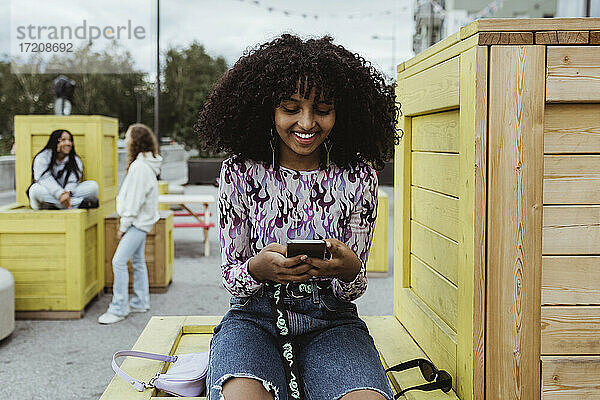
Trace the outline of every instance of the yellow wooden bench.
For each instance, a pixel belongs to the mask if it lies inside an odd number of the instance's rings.
[[[369,277],[385,276],[388,272],[388,251],[389,201],[388,196],[382,189],[378,189],[378,199],[377,216],[373,236],[373,240],[367,263],[367,272]]]
[[[0,264],[15,276],[15,306],[17,318],[82,318],[84,307],[104,288],[104,225],[99,223],[100,209],[82,210],[35,210],[16,204],[0,207]]]
[[[213,329],[221,320],[221,316],[170,316],[168,317],[152,317],[134,346],[133,350],[173,355],[208,351]],[[369,328],[379,350],[384,368],[413,358],[424,357],[424,353],[418,347],[407,332],[394,316],[377,316],[373,317],[363,317]],[[155,389],[138,392],[118,376],[114,377],[100,399],[105,400],[149,400],[165,396]],[[121,366],[128,374],[146,382],[158,372],[167,372],[168,363],[135,358],[126,358]],[[389,375],[392,387],[396,393],[402,388],[420,384],[425,382],[417,369]],[[408,392],[405,398],[412,400],[450,400],[457,399],[453,392],[445,394],[440,391],[432,392]],[[201,399],[189,397],[185,399]]]

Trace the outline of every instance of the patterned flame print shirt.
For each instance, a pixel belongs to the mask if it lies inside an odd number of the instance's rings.
[[[367,164],[360,164],[355,168],[342,169],[332,163],[327,170],[297,171],[282,167],[277,171],[252,161],[239,162],[234,157],[223,161],[220,177],[219,196],[219,229],[221,250],[223,285],[233,296],[249,297],[263,285],[251,276],[248,270],[248,260],[269,244],[275,242],[285,245],[289,239],[317,239],[336,238],[352,249],[362,262],[361,270],[352,282],[345,282],[335,278],[311,278],[311,280],[330,280],[336,297],[348,301],[355,300],[365,292],[367,287],[366,264],[371,242],[377,210],[377,177],[375,171]]]

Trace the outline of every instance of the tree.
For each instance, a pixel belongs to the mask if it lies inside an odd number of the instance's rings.
[[[161,94],[161,131],[169,133],[174,139],[190,148],[198,148],[198,142],[197,137],[193,130],[198,114],[215,82],[224,74],[227,69],[226,60],[222,57],[213,58],[205,52],[205,47],[194,41],[187,49],[170,49],[167,53],[164,71],[164,88]]]

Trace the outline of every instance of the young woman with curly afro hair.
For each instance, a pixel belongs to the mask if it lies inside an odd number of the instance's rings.
[[[373,341],[353,302],[367,290],[366,266],[377,210],[377,173],[392,156],[399,137],[396,131],[399,108],[392,85],[365,59],[334,43],[332,37],[304,40],[289,33],[247,51],[216,84],[202,110],[195,128],[205,149],[230,154],[221,169],[218,204],[223,284],[232,295],[229,311],[213,332],[206,392],[210,399],[393,399],[392,393]],[[324,258],[307,251],[287,257],[287,242],[297,240],[321,240],[326,248]]]

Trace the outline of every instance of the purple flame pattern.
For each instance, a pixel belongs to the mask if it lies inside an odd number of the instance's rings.
[[[340,168],[332,163],[326,170],[296,171],[282,167],[277,171],[252,161],[241,162],[232,157],[223,162],[220,177],[218,206],[219,210],[219,232],[221,249],[223,285],[232,295],[243,297],[250,296],[262,286],[248,273],[248,260],[259,252],[264,246],[274,242],[284,244],[291,239],[313,239],[336,238],[352,249],[362,262],[362,267],[354,281],[348,283],[335,278],[312,278],[331,280],[335,295],[340,299],[351,301],[361,296],[367,288],[366,264],[371,244],[377,209],[377,175],[370,166],[363,164],[350,168]]]

